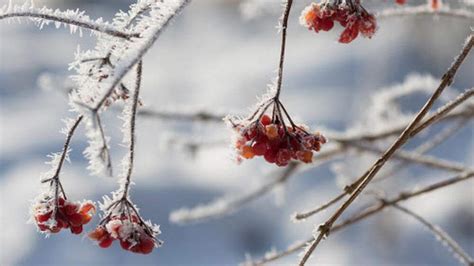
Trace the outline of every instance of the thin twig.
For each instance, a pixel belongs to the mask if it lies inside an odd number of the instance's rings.
[[[455,258],[459,259],[461,263],[469,266],[474,264],[474,260],[467,254],[456,241],[449,236],[449,234],[436,225],[431,223],[424,218],[410,210],[397,204],[392,204],[392,207],[412,217],[417,220],[425,226],[438,238],[442,241],[442,243],[447,245],[449,250],[455,254]]]
[[[287,31],[289,15],[292,7],[293,0],[286,0],[285,8],[284,9],[282,18],[281,29],[281,41],[280,54],[279,61],[278,74],[276,82],[276,92],[274,98],[278,101],[282,84],[283,75],[284,61],[285,57],[286,43]]]
[[[410,137],[416,135],[421,131],[430,125],[439,120],[450,112],[462,103],[469,99],[470,97],[474,96],[474,88],[473,88],[466,90],[461,94],[453,100],[441,107],[433,114],[421,124],[417,127],[410,133]]]
[[[441,107],[435,112],[422,122],[415,130],[418,133],[423,129],[434,124],[435,123],[445,121],[449,121],[459,119],[471,118],[474,117],[474,108],[470,105],[462,110],[454,112],[454,111],[444,115],[445,116],[437,114],[447,108],[451,108],[453,104],[459,104],[456,102],[450,102],[445,105]],[[327,137],[332,141],[336,141],[341,143],[345,142],[358,141],[373,141],[393,136],[402,133],[404,128],[406,128],[407,124],[400,124],[384,130],[379,132],[371,132],[363,133],[351,136],[337,135],[332,135]]]
[[[297,171],[302,165],[300,162],[291,162],[288,166],[269,182],[249,192],[237,197],[227,198],[217,200],[209,204],[198,206],[194,208],[177,210],[170,215],[170,221],[180,224],[203,221],[222,216],[230,213],[257,199],[262,197],[272,191],[275,187],[288,181],[289,178],[295,175]],[[342,153],[344,149],[335,148],[334,149],[321,152],[315,158],[316,163],[320,165],[331,160],[336,156]]]
[[[391,199],[380,202],[380,201],[347,219],[335,225],[330,232],[334,233],[348,226],[358,222],[380,212],[385,208],[394,204],[429,193],[448,186],[470,179],[474,177],[474,172],[468,172],[466,173],[462,173],[454,177],[429,185],[422,188],[410,191],[406,191],[399,193],[399,195]],[[274,261],[287,255],[289,255],[302,249],[314,241],[314,237],[311,238],[292,245],[287,249],[283,251],[264,258],[258,261],[248,263],[251,265],[263,265],[269,262]]]
[[[398,150],[393,156],[393,158],[405,161],[406,162],[410,162],[444,170],[458,172],[469,171],[466,167],[456,162],[453,162],[427,155],[422,155],[418,153],[402,150]],[[375,147],[354,142],[350,144],[353,145],[352,146],[362,150],[372,152],[378,154],[383,154],[384,151],[382,149]]]
[[[469,35],[463,48],[460,54],[443,77],[441,83],[437,89],[432,95],[421,109],[416,116],[398,138],[391,146],[369,169],[366,174],[364,174],[360,183],[350,196],[336,211],[324,224],[319,227],[319,235],[317,236],[300,261],[299,265],[303,266],[318,245],[324,237],[327,237],[334,223],[342,214],[362,192],[365,188],[372,180],[378,172],[397,150],[403,146],[412,136],[412,132],[421,121],[438,98],[447,86],[451,85],[454,79],[455,74],[474,45],[474,35]]]
[[[465,118],[460,120],[453,126],[450,125],[446,127],[436,135],[430,137],[429,140],[419,145],[413,152],[415,154],[421,155],[426,153],[435,148],[453,136],[461,129],[465,126],[470,119],[469,118]],[[385,173],[381,176],[372,182],[379,182],[388,178],[394,175],[415,162],[411,161],[403,161],[392,167],[392,169]]]
[[[182,209],[172,212],[170,216],[170,221],[174,223],[181,224],[203,221],[223,216],[223,215],[228,214],[240,208],[244,205],[256,199],[261,197],[274,189],[278,185],[283,183],[299,168],[297,163],[292,162],[279,174],[277,178],[266,184],[242,196],[226,199],[220,199],[208,204],[202,206],[198,206],[191,209]]]
[[[69,129],[67,133],[66,139],[62,149],[61,156],[55,170],[53,177],[46,179],[41,181],[41,183],[49,182],[52,187],[54,184],[54,203],[55,201],[54,210],[54,214],[56,214],[58,210],[59,206],[59,196],[60,190],[65,200],[67,198],[66,194],[59,177],[63,165],[69,151],[70,142],[75,131],[82,120],[84,116],[80,115],[76,119],[72,125]]]
[[[109,176],[113,176],[113,170],[111,158],[110,153],[110,149],[107,143],[107,139],[106,138],[104,129],[99,114],[96,114],[96,120],[102,141],[101,153],[100,154],[102,160],[106,163],[107,173]]]
[[[442,169],[447,171],[458,172],[466,172],[472,170],[460,164],[440,159],[430,156],[423,156],[417,153],[410,152],[399,150],[394,156],[394,158],[400,159],[407,163],[416,163],[424,165],[435,168]],[[296,213],[293,218],[297,220],[303,220],[309,218],[309,217],[318,213],[321,211],[326,209],[345,197],[348,193],[345,191],[332,199],[320,206],[316,208],[309,211]],[[369,151],[377,153],[383,153],[383,151],[375,147],[370,147],[365,145],[353,143],[355,147],[357,147],[365,151]]]
[[[173,111],[161,110],[143,109],[138,111],[137,115],[142,116],[145,118],[156,118],[166,120],[190,121],[209,122],[213,122],[222,123],[225,116],[220,114],[209,112],[210,111],[201,110],[193,112]]]
[[[464,119],[472,118],[474,114],[471,106],[468,106],[467,110],[463,110],[456,112],[449,113],[472,96],[473,96],[473,89],[469,89],[459,95],[456,99],[445,104],[416,127],[413,131],[418,134],[429,126],[441,121],[449,119],[460,118]],[[399,131],[400,129],[396,128],[373,134],[374,133],[367,133],[354,136],[329,136],[330,139],[343,145],[349,145],[363,147],[367,147],[360,144],[361,141],[374,141],[388,137]],[[352,192],[368,174],[368,172],[351,184],[345,187],[344,192],[338,195],[324,204],[304,213],[299,213],[294,217],[303,217],[300,219],[304,219],[321,211],[331,206]],[[395,156],[408,158],[411,157],[415,157],[415,160],[420,162],[419,156],[412,156],[408,154],[403,155],[403,151],[396,151]],[[423,162],[429,164],[434,161],[430,159],[430,160]],[[409,138],[415,137],[410,133]]]

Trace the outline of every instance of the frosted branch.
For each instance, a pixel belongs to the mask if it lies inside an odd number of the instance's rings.
[[[31,4],[26,3],[22,5],[13,5],[10,0],[10,4],[0,9],[0,20],[4,19],[19,18],[25,17],[31,19],[38,24],[41,29],[44,25],[48,25],[50,22],[54,22],[56,27],[58,28],[62,25],[69,25],[71,33],[75,32],[78,28],[83,28],[107,34],[116,37],[127,39],[139,36],[136,34],[119,30],[115,28],[107,22],[105,22],[100,18],[96,20],[91,19],[89,16],[85,15],[84,11],[74,10],[70,10],[62,11],[58,9],[54,10],[46,7],[36,8]]]
[[[149,23],[149,27],[143,31],[138,39],[133,39],[133,49],[129,49],[128,54],[124,56],[117,66],[116,65],[114,74],[109,84],[110,84],[103,95],[99,99],[93,109],[96,113],[100,109],[107,99],[125,76],[143,57],[161,35],[161,34],[171,22],[174,17],[180,13],[191,0],[182,0],[178,1],[162,1],[157,13],[151,12],[152,19]]]
[[[319,234],[305,253],[299,264],[300,266],[304,265],[320,242],[328,235],[334,223],[362,192],[388,160],[394,155],[396,151],[404,145],[413,135],[412,135],[418,125],[423,119],[436,100],[437,100],[447,86],[451,85],[458,70],[474,45],[474,35],[471,34],[467,37],[466,42],[461,52],[449,69],[442,78],[440,85],[420,110],[416,116],[397,139],[390,147],[367,171],[362,177],[358,179],[356,189],[352,192],[350,196],[336,211],[324,224],[319,227]]]
[[[191,209],[183,208],[172,212],[170,216],[170,221],[178,224],[182,224],[207,220],[212,218],[216,218],[231,213],[237,209],[241,208],[244,205],[262,196],[273,190],[276,186],[285,182],[298,168],[298,163],[291,163],[272,181],[262,186],[257,188],[250,192],[243,195],[218,199],[206,205],[199,205]]]
[[[465,173],[462,173],[454,177],[414,190],[401,192],[399,195],[391,199],[380,201],[345,220],[333,226],[331,233],[334,233],[344,228],[370,217],[375,214],[379,213],[387,207],[397,203],[423,195],[470,179],[474,177],[474,172],[469,172]],[[284,251],[275,253],[260,260],[243,263],[246,265],[263,265],[299,251],[302,250],[314,242],[314,237],[312,237],[307,240],[301,241],[294,244]]]

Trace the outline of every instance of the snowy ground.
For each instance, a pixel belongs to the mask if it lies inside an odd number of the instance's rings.
[[[67,99],[59,90],[41,90],[36,82],[45,72],[61,77],[68,76],[67,66],[78,44],[82,47],[92,47],[93,38],[70,35],[67,30],[47,27],[41,31],[31,25],[0,21],[0,221],[0,265],[210,265],[235,264],[244,260],[247,253],[257,257],[274,247],[280,250],[296,240],[309,238],[313,225],[322,222],[328,212],[297,225],[288,219],[292,213],[323,202],[340,191],[337,181],[327,166],[307,171],[290,180],[285,189],[285,201],[279,206],[272,195],[266,196],[233,215],[203,223],[181,226],[168,223],[169,212],[182,207],[207,202],[226,193],[237,193],[258,185],[272,177],[266,176],[274,168],[258,160],[235,165],[226,146],[204,149],[193,157],[184,151],[163,145],[170,136],[180,135],[192,139],[211,140],[228,138],[229,132],[223,125],[207,124],[202,125],[144,119],[138,121],[137,160],[132,197],[144,216],[160,224],[165,245],[147,257],[124,252],[116,245],[108,250],[101,250],[87,239],[63,233],[44,239],[31,224],[27,224],[30,201],[38,192],[40,173],[47,170],[46,155],[60,150],[64,140],[59,131],[63,126],[61,119],[74,116],[68,110]],[[407,75],[415,72],[440,77],[460,48],[472,22],[446,18],[434,19],[430,17],[381,20],[379,31],[372,40],[358,39],[348,46],[339,44],[335,33],[312,34],[297,24],[297,13],[303,6],[298,3],[290,20],[285,78],[282,100],[296,119],[312,126],[343,130],[363,115],[369,102],[369,95],[382,88],[403,82]],[[222,112],[245,112],[265,90],[268,83],[274,77],[279,45],[279,36],[275,28],[278,15],[270,11],[252,19],[243,19],[238,1],[208,1],[193,2],[166,32],[144,60],[144,83],[142,96],[147,107],[173,109],[195,107]],[[452,255],[421,226],[410,218],[390,210],[330,237],[322,246],[313,262],[342,265],[419,264],[457,265]],[[474,252],[474,186],[471,180],[410,202],[406,205],[444,228],[473,256]],[[62,179],[71,198],[97,200],[117,187],[114,179],[89,176],[85,168],[87,163],[81,154],[86,145],[82,128],[72,142],[71,164],[66,164]],[[474,166],[474,128],[472,123],[434,151],[433,155]],[[127,8],[129,1],[56,1],[38,1],[62,8],[82,8],[92,16],[110,18],[115,10]],[[378,188],[399,190],[434,181],[447,174],[432,175],[422,167],[413,167]],[[120,145],[120,122],[112,112],[105,118],[106,130],[112,136],[113,158],[116,165],[126,151]],[[454,87],[464,89],[474,85],[474,56],[470,56],[460,71]],[[355,176],[372,162],[371,158],[358,158],[357,164],[348,170]],[[406,108],[416,109],[425,98],[414,98],[407,102]],[[294,255],[278,262],[291,264],[298,260]],[[279,3],[267,1],[272,8],[278,11]],[[8,1],[0,0],[0,6]]]

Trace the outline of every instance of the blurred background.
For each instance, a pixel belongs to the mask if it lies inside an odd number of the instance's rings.
[[[198,141],[226,140],[231,132],[221,124],[181,123],[141,117],[138,122],[137,160],[131,197],[140,208],[142,216],[161,225],[163,246],[146,256],[123,252],[117,243],[107,250],[102,250],[86,238],[73,236],[66,232],[46,238],[37,232],[34,225],[28,224],[30,201],[40,192],[39,175],[48,170],[46,155],[61,150],[65,137],[59,132],[64,125],[62,118],[71,117],[63,84],[78,44],[82,49],[93,48],[95,37],[71,35],[67,29],[48,26],[41,30],[22,19],[22,23],[0,21],[0,265],[234,265],[245,260],[245,256],[260,257],[273,248],[280,250],[292,243],[310,237],[314,225],[323,222],[330,212],[315,216],[302,223],[294,223],[289,220],[292,213],[323,203],[341,191],[341,179],[326,165],[299,173],[274,193],[265,196],[231,215],[202,223],[181,226],[169,223],[169,213],[181,207],[205,203],[223,195],[241,193],[272,179],[275,167],[257,159],[236,165],[227,145],[202,148],[194,154],[170,144],[169,140],[177,138]],[[438,79],[450,65],[474,25],[473,21],[434,16],[390,18],[379,21],[379,30],[371,41],[360,37],[348,45],[336,43],[340,28],[327,33],[313,34],[298,24],[299,12],[311,1],[297,1],[290,18],[282,101],[295,119],[317,129],[344,130],[365,119],[371,95],[384,88],[403,83],[407,76],[416,73]],[[223,113],[246,113],[276,74],[280,39],[276,27],[281,5],[279,1],[200,0],[192,2],[167,30],[145,58],[142,96],[145,106],[152,109],[182,109],[197,108]],[[392,209],[330,236],[321,246],[312,262],[322,265],[458,265],[450,252],[416,221]],[[447,231],[469,254],[474,255],[474,182],[468,181],[407,202],[404,204]],[[74,200],[89,199],[97,201],[117,187],[115,178],[89,176],[86,169],[87,163],[81,154],[87,143],[81,127],[72,142],[71,162],[63,167],[62,180],[69,197]],[[82,9],[92,17],[110,20],[119,9],[127,10],[132,0],[97,1],[89,0],[37,0],[35,5],[64,9]],[[474,127],[472,122],[429,154],[474,166]],[[420,167],[410,167],[388,181],[376,184],[379,189],[396,192],[429,183],[451,175]],[[111,136],[112,156],[116,166],[126,151],[120,145],[121,136],[119,112],[110,111],[103,117],[107,133]],[[356,155],[341,161],[349,178],[354,178],[373,162],[376,157]],[[460,91],[474,85],[474,56],[470,55],[460,70],[453,87]],[[426,99],[426,94],[404,99],[403,111],[415,111]],[[375,11],[394,6],[393,1],[365,1],[366,9]],[[474,11],[472,1],[443,1],[457,7]],[[277,264],[294,264],[299,259],[294,255],[278,261]],[[91,230],[98,220],[97,215],[86,229]],[[407,1],[416,6],[425,1]],[[0,7],[9,1],[0,0]]]

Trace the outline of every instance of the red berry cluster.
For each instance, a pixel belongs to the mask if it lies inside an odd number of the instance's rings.
[[[83,230],[83,225],[88,223],[90,221],[95,210],[95,206],[92,202],[88,201],[81,204],[68,201],[61,197],[58,198],[57,203],[53,198],[47,197],[40,201],[34,208],[34,218],[37,226],[40,231],[48,233],[57,233],[62,229],[69,228],[73,234],[80,234]]]
[[[349,43],[352,41],[361,33],[364,37],[371,38],[375,33],[377,25],[375,16],[367,12],[358,1],[350,1],[330,3],[329,1],[324,1],[318,4],[313,3],[304,9],[300,18],[300,23],[307,28],[316,32],[323,31],[330,31],[334,26],[335,22],[339,22],[340,25],[345,28],[341,34],[339,40],[342,43]]]
[[[148,233],[148,229],[141,223],[136,215],[127,215],[123,214],[119,216],[112,216],[105,225],[100,225],[93,231],[88,234],[89,238],[98,242],[98,245],[103,248],[107,248],[111,246],[114,240],[119,240],[121,247],[126,250],[136,253],[145,254],[151,253],[155,247],[159,245],[152,236]]]
[[[322,144],[326,143],[325,137],[318,133],[314,134],[310,134],[303,129],[304,126],[287,127],[278,121],[273,121],[268,115],[264,114],[260,119],[247,125],[241,124],[233,125],[239,134],[235,144],[236,149],[238,150],[239,158],[250,159],[256,156],[263,156],[266,161],[270,163],[274,163],[279,166],[286,166],[292,159],[307,163],[312,162],[313,151],[319,151]]]

